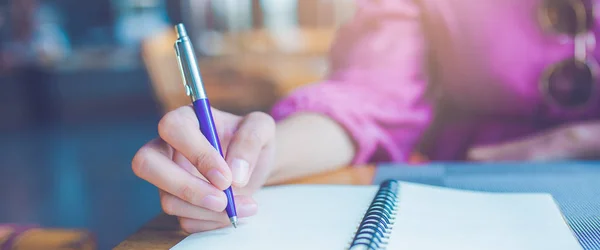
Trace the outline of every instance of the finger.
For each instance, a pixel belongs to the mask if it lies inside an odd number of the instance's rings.
[[[544,147],[538,146],[531,158],[534,160],[545,161],[559,160],[576,159],[582,159],[588,157],[591,151],[588,149],[595,149],[594,144],[589,142],[595,141],[590,130],[590,128],[584,125],[569,125],[571,126],[560,127],[550,131],[545,137],[546,139],[542,142]]]
[[[193,175],[204,180],[208,181],[205,177],[201,175],[196,167],[180,153],[175,151],[172,157],[173,161],[180,167],[188,172]]]
[[[184,155],[198,170],[200,174],[206,177],[212,185],[220,189],[224,190],[231,186],[231,171],[223,158],[219,153],[208,141],[202,134],[199,128],[199,124],[194,112],[190,106],[186,106],[177,109],[166,114],[159,123],[159,135],[177,151]]]
[[[476,161],[513,161],[517,160],[524,159],[524,153],[517,151],[512,150],[508,148],[502,147],[488,147],[484,148],[477,148],[470,151],[467,157],[469,160]]]
[[[496,152],[500,151],[494,147],[487,146],[485,147],[479,147],[471,149],[469,151],[467,154],[467,159],[473,161],[488,161],[492,160],[497,157],[498,157],[498,153]]]
[[[544,160],[548,154],[557,153],[556,143],[557,133],[555,132],[547,132],[543,133],[537,134],[525,138],[489,146],[483,146],[477,147],[469,151],[468,158],[474,160],[501,161],[512,161],[535,160]]]
[[[234,186],[242,187],[246,185],[256,165],[257,160],[261,152],[274,137],[275,131],[275,123],[269,115],[259,112],[254,112],[243,118],[239,125],[237,130],[233,136],[229,145],[226,157],[227,162],[231,168]]]
[[[487,146],[482,146],[471,149],[468,153],[467,158],[471,160],[480,161],[502,161],[521,160],[525,159],[527,154],[531,152],[523,149],[527,147],[523,145],[532,144],[528,141],[519,141],[517,142],[503,143],[503,144]]]
[[[223,228],[230,225],[230,224],[220,222],[210,221],[198,220],[180,217],[178,218],[181,229],[185,232],[189,234],[193,234],[194,233],[208,231]]]
[[[136,175],[161,189],[178,197],[194,205],[215,211],[223,211],[228,203],[224,192],[216,188],[212,185],[201,179],[197,178],[178,166],[171,160],[165,154],[166,143],[161,140],[154,140],[141,148],[134,157],[132,163],[133,170]]]
[[[223,223],[228,223],[230,221],[225,212],[217,212],[199,207],[189,203],[179,198],[161,190],[160,193],[160,199],[162,208],[165,213],[170,215],[192,219],[218,222]],[[257,213],[257,204],[250,196],[235,196],[237,217],[241,218],[253,216]]]

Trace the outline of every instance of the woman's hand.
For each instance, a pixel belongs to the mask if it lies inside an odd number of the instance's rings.
[[[271,117],[263,113],[254,113],[241,117],[213,109],[213,114],[225,159],[213,147],[200,132],[198,121],[191,106],[185,106],[166,114],[159,123],[158,130],[160,136],[142,147],[133,158],[132,168],[136,175],[159,188],[161,206],[166,213],[178,217],[182,229],[189,233],[210,230],[228,226],[230,222],[224,210],[228,202],[223,191],[232,185],[235,197],[238,217],[246,217],[254,215],[257,211],[257,205],[250,196],[265,183],[273,167],[275,123]]]
[[[596,158],[600,156],[600,121],[575,124],[573,124],[553,129],[522,139],[494,145],[478,147],[471,149],[468,153],[468,159],[476,161],[546,161]]]

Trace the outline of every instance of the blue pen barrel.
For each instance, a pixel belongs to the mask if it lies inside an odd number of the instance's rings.
[[[219,138],[216,132],[217,130],[214,122],[212,117],[212,113],[210,103],[208,99],[199,99],[193,102],[193,107],[199,122],[199,126],[202,133],[213,147],[220,153],[223,158],[224,156],[221,147]]]
[[[224,157],[221,147],[220,142],[215,124],[213,118],[210,103],[208,99],[199,99],[193,102],[193,107],[199,122],[199,126],[202,133],[213,147],[219,152],[222,157]],[[230,186],[225,193],[227,197],[228,205],[226,208],[226,211],[229,217],[237,216],[236,211],[233,194]]]

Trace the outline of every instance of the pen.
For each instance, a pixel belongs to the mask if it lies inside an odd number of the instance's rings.
[[[175,49],[180,70],[181,70],[182,78],[186,93],[191,99],[195,113],[199,122],[199,126],[202,133],[215,149],[223,156],[222,150],[213,118],[210,104],[204,89],[194,51],[189,37],[183,24],[178,24],[175,28],[178,37],[175,43]],[[224,191],[227,198],[227,203],[226,212],[233,226],[237,229],[237,216],[233,193],[231,186]]]

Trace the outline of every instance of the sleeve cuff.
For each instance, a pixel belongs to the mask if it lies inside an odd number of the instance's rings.
[[[325,83],[319,83],[305,86],[296,90],[296,91],[285,99],[277,103],[272,109],[271,114],[276,121],[282,120],[292,115],[303,112],[318,113],[326,116],[338,123],[341,127],[345,129],[353,141],[356,148],[356,153],[351,163],[354,165],[359,165],[383,159],[394,161],[406,161],[409,155],[404,152],[395,152],[397,153],[383,152],[379,147],[379,141],[385,141],[388,136],[364,114],[363,107],[366,100],[362,100],[355,95],[350,88],[341,88],[335,84]],[[376,155],[378,159],[373,159]]]

